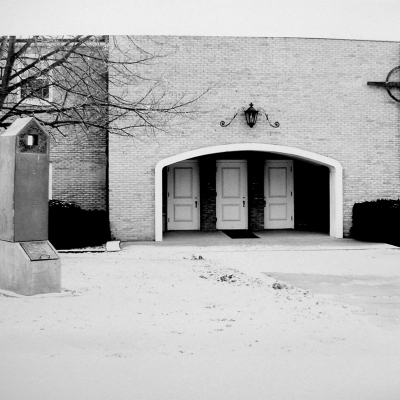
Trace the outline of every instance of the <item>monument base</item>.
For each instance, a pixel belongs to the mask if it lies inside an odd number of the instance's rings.
[[[23,295],[31,295],[49,293],[57,293],[61,292],[61,262],[56,251],[49,241],[9,242],[0,240],[0,289],[11,291]]]

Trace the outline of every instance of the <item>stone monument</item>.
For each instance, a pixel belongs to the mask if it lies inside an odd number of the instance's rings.
[[[26,295],[61,292],[61,263],[57,252],[48,240],[48,213],[49,175],[49,136],[33,117],[17,119],[0,137],[0,289],[7,290]]]

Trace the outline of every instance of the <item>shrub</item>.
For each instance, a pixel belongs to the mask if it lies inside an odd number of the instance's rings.
[[[360,203],[356,203],[353,208],[351,235],[355,239],[367,241],[382,242],[400,246],[400,199],[396,200],[392,200],[378,199],[380,200]]]
[[[79,248],[102,245],[110,239],[109,221],[107,212],[99,210],[84,210],[74,204],[56,200],[49,200],[49,240],[57,250],[64,249]]]

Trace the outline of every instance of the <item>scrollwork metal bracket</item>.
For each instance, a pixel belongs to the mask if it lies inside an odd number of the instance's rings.
[[[280,127],[280,123],[276,121],[277,122],[271,123],[271,120],[270,122],[269,118],[265,110],[261,108],[260,110],[259,108],[259,112],[262,112],[265,116],[267,121],[272,128],[278,128]]]
[[[229,122],[229,123],[224,122],[226,121],[221,121],[220,124],[221,127],[225,127],[229,126],[236,117],[238,114],[238,113],[242,111],[243,112],[245,111],[245,107],[240,108],[238,111],[237,111],[233,117]]]

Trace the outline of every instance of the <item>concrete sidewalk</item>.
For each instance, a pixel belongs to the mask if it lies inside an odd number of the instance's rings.
[[[200,246],[213,247],[220,246],[224,247],[229,246],[236,248],[262,249],[266,250],[283,249],[336,249],[360,249],[383,248],[390,248],[394,246],[382,243],[363,242],[348,238],[338,239],[331,237],[327,234],[315,232],[288,230],[273,230],[267,231],[251,231],[259,238],[253,239],[232,239],[222,231],[207,232],[197,231],[173,231],[165,232],[163,238],[163,242],[124,242],[125,249],[131,246],[144,245],[171,246]]]

